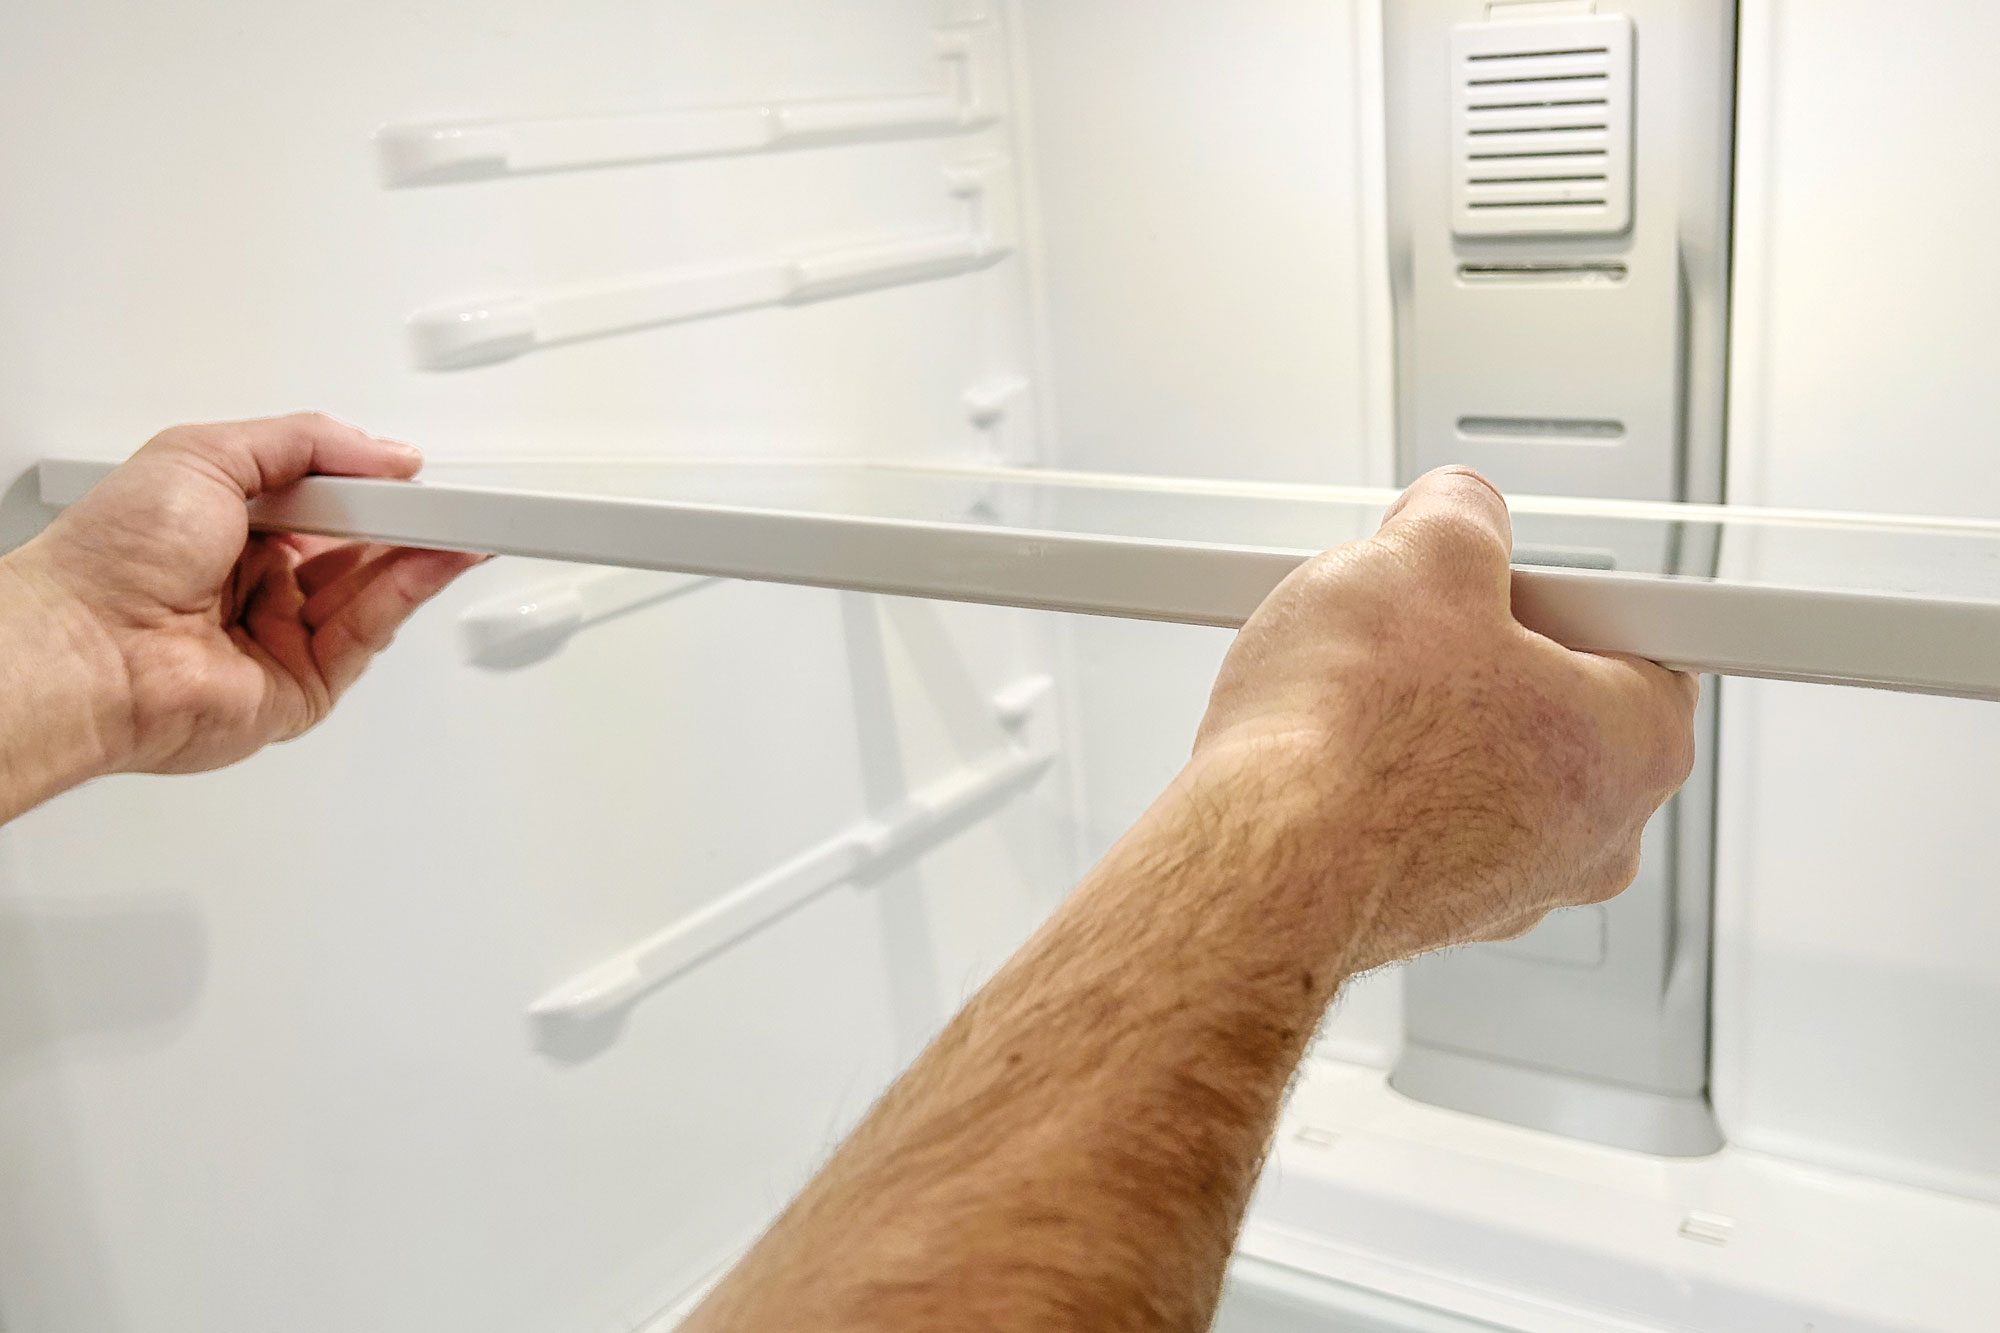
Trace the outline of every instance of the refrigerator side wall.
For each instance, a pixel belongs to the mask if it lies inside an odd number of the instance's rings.
[[[2000,921],[1995,866],[2000,860],[2000,711],[1984,704],[1733,680],[1722,694],[1713,1096],[1731,1142],[1975,1197],[2000,1200],[1999,977],[1992,962]],[[2000,113],[2000,89],[1975,55],[2000,43],[2000,14],[1982,5],[1928,5],[1893,14],[1863,3],[1745,0],[1743,7],[1736,295],[1732,353],[1729,498],[1734,502],[1994,517],[2000,513],[2000,475],[1994,459],[2000,284],[1991,262],[1991,220],[2000,206],[1990,140]]]
[[[1050,670],[1045,627],[1012,612],[883,604],[804,590],[712,584],[587,629],[545,660],[503,671],[468,664],[459,613],[589,572],[498,561],[427,609],[320,732],[229,772],[187,779],[115,778],[68,795],[0,833],[0,1319],[10,1333],[243,1333],[274,1328],[589,1333],[635,1326],[749,1238],[962,994],[1044,912],[1071,875],[1061,773],[923,861],[826,893],[598,1026],[547,1035],[523,1013],[540,994],[893,802],[1010,744],[991,697]],[[456,374],[415,370],[402,320],[433,303],[730,264],[965,225],[947,170],[1009,153],[1006,125],[902,141],[385,190],[370,135],[384,121],[567,115],[943,91],[936,31],[978,7],[924,2],[619,3],[120,6],[42,3],[16,7],[0,62],[0,180],[0,475],[9,545],[34,527],[30,463],[41,454],[122,455],[164,424],[319,407],[422,444],[434,457],[652,454],[980,457],[990,432],[968,421],[965,394],[1028,363],[1020,266],[574,343]]]

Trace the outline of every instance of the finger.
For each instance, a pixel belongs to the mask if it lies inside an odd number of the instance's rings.
[[[1510,585],[1511,523],[1505,500],[1491,483],[1470,468],[1446,467],[1428,473],[1407,489],[1385,514],[1377,536],[1399,542],[1420,564],[1448,569],[1471,581],[1481,592],[1506,591]]]
[[[337,542],[303,560],[297,567],[299,589],[309,599],[341,580],[363,565],[381,556],[393,548],[367,542]]]
[[[249,498],[287,485],[309,474],[406,479],[415,475],[423,463],[419,451],[405,443],[377,438],[355,426],[321,413],[301,413],[288,416],[199,427],[181,427],[161,433],[142,450],[167,450],[191,456],[219,470]]]
[[[302,609],[302,615],[307,625],[316,629],[335,619],[351,601],[392,565],[397,557],[410,548],[374,545],[359,551],[347,553],[347,558],[331,562],[328,569],[314,574],[318,585],[309,595]]]
[[[283,545],[295,552],[298,558],[298,563],[302,564],[324,553],[350,544],[349,539],[344,538],[302,533],[268,533],[267,539]]]
[[[292,739],[322,717],[331,699],[313,668],[309,631],[299,618],[303,598],[288,559],[275,559],[250,596],[241,619],[239,645],[272,675],[297,681],[298,691],[267,690],[258,741]]]
[[[313,651],[331,693],[337,697],[357,679],[372,657],[386,647],[410,616],[464,571],[481,562],[486,557],[465,553],[399,548],[366,566],[369,576],[340,610],[314,631]]]
[[[248,541],[221,590],[220,618],[223,624],[236,623],[264,583],[288,570],[294,558],[286,548],[267,539],[252,537]]]

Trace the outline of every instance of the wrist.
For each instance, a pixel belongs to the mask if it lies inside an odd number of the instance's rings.
[[[1370,830],[1365,795],[1343,776],[1345,768],[1320,747],[1286,735],[1203,747],[1197,751],[1148,816],[1169,830],[1162,838],[1203,867],[1202,879],[1215,887],[1210,919],[1244,939],[1255,954],[1300,980],[1310,977],[1308,1003],[1324,1005],[1353,972],[1354,945],[1367,928],[1382,857]]]
[[[65,789],[119,769],[129,736],[131,715],[123,658],[101,624],[45,567],[38,544],[32,543],[0,556],[0,819],[7,818]]]

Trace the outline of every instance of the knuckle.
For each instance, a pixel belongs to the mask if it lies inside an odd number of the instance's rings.
[[[1617,897],[1635,882],[1641,869],[1643,851],[1636,837],[1627,845],[1620,848],[1609,860],[1604,870],[1587,889],[1584,896],[1584,904],[1601,904]]]
[[[240,472],[242,462],[248,455],[238,428],[234,423],[179,424],[162,431],[149,442],[149,447],[187,459],[222,468],[234,477]]]
[[[1483,585],[1494,569],[1506,563],[1511,554],[1502,536],[1489,525],[1466,513],[1443,512],[1414,519],[1403,527],[1409,535],[1409,553],[1433,579],[1441,579],[1449,586],[1478,582]]]
[[[1436,469],[1434,475],[1440,477],[1465,480],[1483,486],[1490,486],[1483,474],[1468,464],[1446,464]]]
[[[202,454],[210,451],[212,428],[193,424],[177,424],[161,430],[147,441],[144,449],[155,452]]]
[[[1323,590],[1357,581],[1368,582],[1368,543],[1350,543],[1326,550],[1314,556],[1302,566],[1302,580],[1314,588]]]
[[[1376,550],[1365,544],[1353,544],[1327,550],[1304,563],[1268,603],[1272,627],[1287,633],[1315,629],[1328,613],[1336,610],[1347,629],[1374,633],[1380,630],[1395,596],[1391,589],[1400,572],[1376,558]]]
[[[324,410],[313,409],[296,412],[281,420],[282,424],[289,427],[294,432],[323,440],[329,437],[347,437],[366,438],[367,432],[354,424]]]
[[[1692,773],[1697,757],[1697,741],[1694,729],[1692,706],[1676,701],[1664,706],[1659,745],[1657,749],[1661,785],[1670,792],[1684,784]]]

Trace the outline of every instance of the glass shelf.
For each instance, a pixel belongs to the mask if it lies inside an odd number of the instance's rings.
[[[1239,625],[1281,578],[1311,553],[1373,532],[1394,491],[873,462],[691,462],[510,462],[434,464],[419,484],[317,477],[252,506],[259,527],[610,565],[1206,625]],[[2000,523],[1514,496],[1517,610],[1527,624],[1575,648],[1633,653],[1689,669],[2000,699]],[[40,468],[43,500],[71,503],[112,465],[51,459]]]

